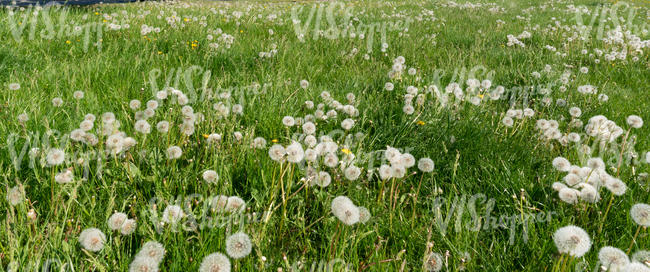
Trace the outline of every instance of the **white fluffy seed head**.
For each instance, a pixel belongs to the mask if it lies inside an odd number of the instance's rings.
[[[160,133],[166,133],[168,132],[170,127],[170,123],[167,121],[161,121],[157,123],[156,128]]]
[[[107,222],[109,229],[113,230],[117,230],[121,228],[121,227],[128,218],[126,214],[121,212],[117,212],[110,216]]]
[[[129,235],[136,231],[137,225],[137,224],[136,220],[132,219],[126,219],[120,228],[120,233],[123,235]]]
[[[297,142],[293,142],[293,143],[286,147],[287,161],[291,162],[292,163],[298,163],[304,159],[304,152],[303,148],[301,144]]]
[[[582,112],[580,108],[576,107],[571,107],[569,110],[570,115],[575,118],[577,118],[581,116]]]
[[[416,161],[413,155],[412,155],[408,153],[405,153],[400,156],[400,165],[406,168],[409,168],[414,166]]]
[[[384,156],[388,161],[393,162],[398,161],[401,156],[401,154],[399,150],[395,148],[389,146],[384,153]]]
[[[632,261],[635,262],[644,263],[650,266],[650,251],[643,250],[639,250],[632,255]]]
[[[316,178],[315,183],[319,186],[323,188],[327,187],[331,182],[331,177],[329,173],[324,171],[320,171],[322,172],[319,172]]]
[[[620,271],[623,272],[650,272],[650,269],[647,264],[644,264],[636,262],[632,262],[623,267]]]
[[[437,253],[433,252],[426,256],[426,258],[424,264],[424,270],[430,272],[440,271],[442,269],[443,265],[443,259],[441,255]]]
[[[371,215],[368,209],[364,207],[358,207],[359,211],[359,221],[360,223],[365,224],[371,217]]]
[[[388,165],[381,165],[379,169],[379,175],[382,180],[384,180],[388,179],[392,177],[392,170],[390,166]]]
[[[219,253],[212,253],[204,258],[201,263],[199,268],[199,272],[231,272],[231,264],[227,256],[223,254]]]
[[[51,148],[47,153],[46,158],[48,164],[51,165],[59,165],[63,163],[65,159],[65,153],[63,150],[55,148]]]
[[[565,202],[569,204],[573,204],[577,203],[579,194],[580,192],[574,189],[570,188],[564,188],[560,189],[558,194],[560,199]]]
[[[630,214],[632,218],[637,224],[642,226],[645,227],[650,227],[650,205],[642,203],[634,204],[630,211]]]
[[[315,133],[316,131],[316,127],[314,123],[312,122],[305,122],[302,126],[303,132],[304,134],[311,135]]]
[[[238,232],[230,236],[226,239],[226,251],[229,256],[235,259],[239,259],[245,257],[251,253],[252,248],[252,244],[248,235],[242,232]]]
[[[564,183],[558,182],[554,182],[552,185],[553,190],[558,191],[558,192],[562,189],[567,188],[567,187]]]
[[[574,257],[581,257],[590,250],[592,244],[589,236],[582,228],[572,225],[568,225],[570,226],[563,227],[559,229],[554,233],[553,238],[555,244],[561,254],[568,254]]]
[[[621,180],[616,178],[610,178],[605,180],[605,187],[613,194],[617,196],[620,196],[626,193],[627,187],[625,183]]]
[[[344,174],[347,179],[352,181],[357,180],[361,173],[361,170],[357,167],[353,165],[348,167],[344,170]]]
[[[269,150],[269,155],[272,160],[277,161],[283,161],[285,157],[286,153],[286,151],[284,147],[282,145],[278,144],[274,144]]]
[[[352,225],[359,222],[359,209],[353,203],[350,199],[344,196],[339,196],[333,199],[331,206],[331,209],[334,215],[343,223],[347,225]]]
[[[176,159],[180,158],[182,154],[182,150],[180,147],[176,146],[172,146],[167,149],[167,155],[168,159]]]
[[[175,224],[179,222],[184,216],[185,215],[181,207],[177,205],[168,205],[163,212],[162,221],[163,222],[171,224]]]
[[[626,266],[630,262],[628,257],[626,253],[619,249],[614,247],[607,246],[600,249],[598,256],[599,260],[604,267],[609,271],[619,271],[622,267]]]
[[[627,121],[628,125],[633,128],[640,128],[643,126],[643,122],[642,118],[636,115],[630,115],[629,117],[628,115]]]
[[[557,157],[553,160],[552,164],[555,169],[559,171],[566,172],[570,170],[571,164],[566,158],[562,157]]]
[[[339,159],[334,153],[328,153],[324,156],[324,160],[323,161],[325,165],[331,168],[335,167],[338,165]]]
[[[205,181],[209,183],[216,183],[218,179],[218,174],[213,170],[207,170],[203,172],[202,176]]]
[[[356,122],[352,119],[347,118],[341,122],[341,127],[346,130],[348,130],[352,129],[355,123]]]
[[[596,157],[592,158],[590,158],[587,162],[587,166],[592,169],[605,169],[605,165],[604,161],[600,158]]]
[[[63,184],[70,183],[72,182],[74,177],[73,172],[69,169],[65,169],[65,170],[55,175],[55,182]]]
[[[149,134],[151,131],[151,125],[145,120],[139,120],[135,122],[135,127],[134,127],[136,131],[145,134]]]
[[[295,121],[293,117],[289,116],[285,116],[282,120],[282,122],[285,126],[290,127],[295,125]]]
[[[159,264],[152,258],[141,256],[140,257],[136,257],[133,262],[129,265],[129,272],[158,272],[159,270]]]
[[[394,178],[402,178],[404,177],[406,173],[406,169],[400,165],[392,165],[391,168],[391,176]]]
[[[146,102],[146,104],[147,108],[152,109],[154,109],[155,110],[158,106],[159,105],[157,101],[155,100],[150,100]]]
[[[511,117],[507,116],[506,116],[502,119],[502,123],[507,127],[512,127],[514,125],[514,121]]]
[[[242,199],[240,197],[234,196],[230,196],[227,201],[225,208],[226,212],[242,212],[245,210],[246,206],[246,202]]]
[[[260,149],[264,148],[266,147],[267,141],[262,137],[255,137],[257,138],[253,139],[253,145],[252,143],[253,148]]]
[[[563,178],[563,179],[567,185],[572,187],[582,182],[582,178],[579,175],[571,173],[567,175]]]
[[[138,100],[136,99],[129,101],[129,106],[132,110],[136,110],[140,108],[141,104],[142,103]]]
[[[162,244],[155,241],[147,241],[142,247],[138,253],[137,252],[136,258],[148,258],[152,260],[156,265],[160,263],[163,259],[166,252],[165,248]]]
[[[432,172],[434,168],[434,162],[429,158],[421,158],[418,162],[418,168],[420,171],[428,173],[428,172]]]
[[[19,204],[25,200],[25,195],[24,188],[20,184],[9,189],[7,192],[6,198],[10,205],[15,206]]]
[[[97,252],[103,249],[106,238],[103,232],[96,228],[89,228],[82,231],[79,236],[79,241],[82,247],[87,250],[93,252]]]
[[[582,183],[581,186],[582,188],[579,195],[581,199],[587,202],[591,203],[595,203],[599,201],[600,200],[600,196],[597,190],[592,186],[586,183]]]

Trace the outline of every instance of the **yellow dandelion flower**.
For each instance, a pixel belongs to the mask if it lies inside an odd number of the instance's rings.
[[[273,144],[274,143],[277,143],[279,141],[276,139],[272,139]]]
[[[417,124],[421,126],[425,125],[425,122],[424,122],[420,120],[419,121],[418,119]]]
[[[342,147],[341,151],[346,154],[350,154],[351,152],[349,149],[343,148]]]
[[[207,134],[202,134],[203,137],[207,139],[208,137],[209,139],[209,135]]]

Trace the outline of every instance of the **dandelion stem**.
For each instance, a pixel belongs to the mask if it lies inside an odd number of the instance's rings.
[[[336,229],[337,228],[336,234],[334,237],[332,245],[331,243],[330,252],[330,259],[335,252],[337,243],[338,243],[338,237],[340,233],[340,220],[339,222],[338,220]]]
[[[609,203],[606,209],[606,211],[602,220],[600,223],[599,229],[598,232],[600,234],[602,230],[604,223],[608,215],[608,213],[611,207],[613,202],[614,197],[613,194],[610,198]]]
[[[640,232],[641,228],[641,225],[639,225],[634,236],[633,237],[629,246],[626,252],[627,255],[629,255],[637,237]]]
[[[382,180],[381,187],[378,197],[377,202],[377,204],[381,204],[380,203],[383,197],[383,193],[386,181],[387,180]]]
[[[564,261],[562,265],[561,272],[566,271],[566,268],[569,263],[572,259],[572,258],[569,254],[566,259]]]
[[[423,178],[424,174],[422,174],[417,188],[416,191],[413,201],[412,218],[412,223],[410,224],[414,225],[415,217],[415,212],[417,203],[417,199],[419,194],[419,192]]]
[[[392,178],[391,181],[391,190],[389,195],[390,197],[389,207],[392,207],[393,205],[393,195],[395,183],[395,178]]]
[[[623,156],[623,155],[629,134],[631,130],[631,128],[630,127],[626,133],[626,134],[622,144],[621,149],[619,156],[618,164],[616,173],[617,179],[620,175],[620,169],[622,164]]]
[[[565,255],[563,254],[561,254],[559,259],[555,265],[554,266],[553,271],[555,272],[559,271],[560,268]]]

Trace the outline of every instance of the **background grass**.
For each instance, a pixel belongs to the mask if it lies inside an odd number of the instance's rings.
[[[536,110],[535,118],[556,119],[569,118],[568,107],[577,106],[583,110],[582,120],[601,113],[625,128],[625,119],[631,113],[648,120],[650,68],[646,48],[640,60],[610,63],[601,58],[600,64],[579,51],[605,47],[595,31],[583,42],[567,43],[564,31],[540,31],[557,18],[565,26],[575,25],[574,15],[565,6],[579,3],[593,9],[604,3],[599,1],[504,1],[473,8],[454,7],[449,2],[405,1],[353,1],[345,4],[364,23],[415,20],[406,30],[388,32],[388,50],[381,52],[377,36],[366,61],[366,40],[355,38],[307,38],[300,42],[292,26],[291,7],[304,5],[303,21],[310,7],[327,3],[289,2],[148,2],[128,5],[69,7],[64,26],[75,26],[89,21],[103,26],[100,48],[84,47],[82,36],[57,35],[50,40],[22,34],[22,40],[13,39],[10,21],[24,23],[21,16],[31,11],[17,11],[12,17],[6,8],[0,12],[0,188],[23,184],[29,201],[12,208],[6,201],[0,202],[0,264],[4,268],[13,261],[25,266],[51,258],[73,263],[76,271],[125,271],[145,240],[159,240],[167,250],[161,271],[196,271],[204,255],[225,249],[226,227],[176,232],[168,228],[158,233],[150,218],[150,199],[157,196],[159,214],[171,200],[193,194],[239,196],[246,200],[249,211],[259,214],[279,203],[280,193],[271,189],[277,183],[279,164],[269,159],[267,150],[252,150],[231,135],[240,130],[247,140],[259,136],[290,144],[289,132],[281,125],[283,115],[302,116],[310,112],[301,106],[305,100],[321,101],[317,96],[327,89],[340,102],[349,91],[355,94],[360,115],[353,131],[364,133],[365,138],[350,148],[357,155],[384,149],[387,145],[409,150],[416,158],[432,157],[437,169],[431,174],[417,174],[400,182],[401,193],[394,212],[386,201],[376,202],[381,182],[365,176],[352,183],[333,172],[334,181],[328,188],[300,192],[265,222],[252,222],[242,227],[252,237],[255,246],[250,256],[234,263],[242,271],[290,271],[290,264],[299,261],[309,264],[339,257],[359,271],[420,270],[427,242],[433,242],[433,251],[449,255],[444,269],[452,271],[549,271],[559,257],[551,236],[555,230],[571,223],[586,229],[595,243],[591,251],[581,260],[593,267],[597,261],[597,250],[605,245],[627,249],[637,227],[628,215],[633,203],[648,202],[649,187],[637,174],[648,171],[648,164],[624,165],[620,176],[630,189],[623,197],[616,197],[607,219],[603,218],[609,193],[602,192],[603,200],[593,206],[563,204],[550,186],[559,176],[550,161],[558,155],[579,163],[575,148],[544,144],[530,119],[515,131],[502,127],[501,119],[508,108],[525,106],[521,99],[485,102],[480,107],[465,103],[446,109],[430,96],[417,118],[402,113],[403,95],[410,84],[422,89],[438,79],[435,70],[444,72],[440,78],[441,89],[454,80],[462,83],[465,79],[457,75],[479,65],[493,72],[493,84],[509,88],[554,83],[566,68],[574,72],[565,94],[553,86],[552,98],[567,99],[569,106],[543,106],[538,96],[528,102]],[[54,169],[28,166],[26,155],[20,169],[13,167],[10,149],[23,147],[33,133],[43,136],[49,128],[66,133],[76,128],[88,112],[97,115],[111,110],[122,123],[121,130],[137,136],[138,148],[128,157],[92,165],[89,179],[63,186],[52,182]],[[244,116],[218,119],[211,106],[215,101],[198,100],[191,104],[195,111],[204,113],[207,121],[198,125],[195,135],[182,140],[177,130],[166,139],[153,132],[146,141],[133,130],[133,111],[127,105],[131,99],[146,101],[154,97],[150,74],[155,68],[162,72],[155,85],[162,88],[167,78],[194,65],[198,72],[190,78],[194,91],[183,80],[173,86],[198,98],[206,91],[199,88],[205,71],[210,71],[208,87],[212,89],[271,84],[261,95],[244,89]],[[554,212],[550,221],[528,224],[528,240],[523,239],[523,226],[517,227],[514,243],[509,245],[509,229],[455,230],[452,223],[444,236],[435,226],[434,199],[442,197],[450,203],[457,196],[481,193],[495,201],[493,216]],[[374,217],[366,224],[342,228],[330,212],[331,199],[342,194],[368,209]],[[82,229],[96,226],[107,234],[107,246],[98,254],[83,252],[76,239]],[[106,220],[116,210],[138,219],[136,234],[124,236],[108,231]],[[418,80],[413,75],[394,82],[396,87],[392,93],[384,90],[387,75],[396,56],[405,56],[407,67],[416,67]],[[207,39],[208,29],[221,29],[236,39],[230,49],[210,50]],[[631,132],[637,137],[634,147],[640,158],[650,149],[647,126]],[[578,85],[592,84],[611,99],[603,103],[575,92]],[[525,48],[505,46],[506,36],[528,30],[533,37],[524,40]],[[170,162],[163,156],[168,145],[177,144],[183,147],[183,159]],[[305,173],[294,171],[286,177],[287,191],[296,192]],[[220,174],[218,186],[204,184],[200,174],[212,168]],[[220,146],[206,146],[202,134],[220,133],[225,136]],[[177,119],[180,117],[166,106],[159,110],[154,120]],[[635,25],[647,23],[648,6],[639,4]],[[635,249],[648,249],[649,238],[645,229],[637,239]],[[340,128],[335,122],[318,123],[318,134]],[[171,28],[164,19],[175,13],[185,27]],[[162,33],[139,34],[142,24],[162,28]],[[552,72],[537,80],[531,73],[552,65]],[[106,25],[114,21],[131,26],[122,30],[109,30]],[[277,55],[264,59],[257,55],[277,45]],[[548,44],[567,54],[565,58],[543,49]],[[23,126],[17,121],[17,114],[28,113],[30,120]],[[32,207],[39,217],[32,223],[24,216]],[[77,102],[71,95],[75,90],[85,90],[85,97]],[[51,101],[55,96],[64,99],[64,107],[54,108]],[[68,144],[65,151],[90,150],[90,148]],[[20,91],[11,91],[5,85],[19,81]],[[36,29],[41,32],[48,25],[39,17]],[[297,82],[306,78],[311,83],[306,91]],[[75,176],[80,177],[83,169],[75,166]],[[587,74],[577,72],[583,66],[590,68]],[[57,147],[62,139],[49,137]],[[602,233],[598,234],[598,225],[605,220]],[[243,15],[237,20],[232,11],[240,11]],[[491,12],[489,8],[502,7],[502,12]],[[416,203],[413,197],[422,180]],[[199,215],[202,205],[192,205]],[[90,41],[101,39],[93,32]],[[337,19],[342,20],[342,13],[336,10]]]

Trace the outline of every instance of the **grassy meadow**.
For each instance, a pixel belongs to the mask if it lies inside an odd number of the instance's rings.
[[[650,5],[641,1],[402,1],[200,1],[178,0],[84,6],[2,7],[0,16],[0,271],[603,271],[650,271],[650,126],[642,124],[650,120]]]

